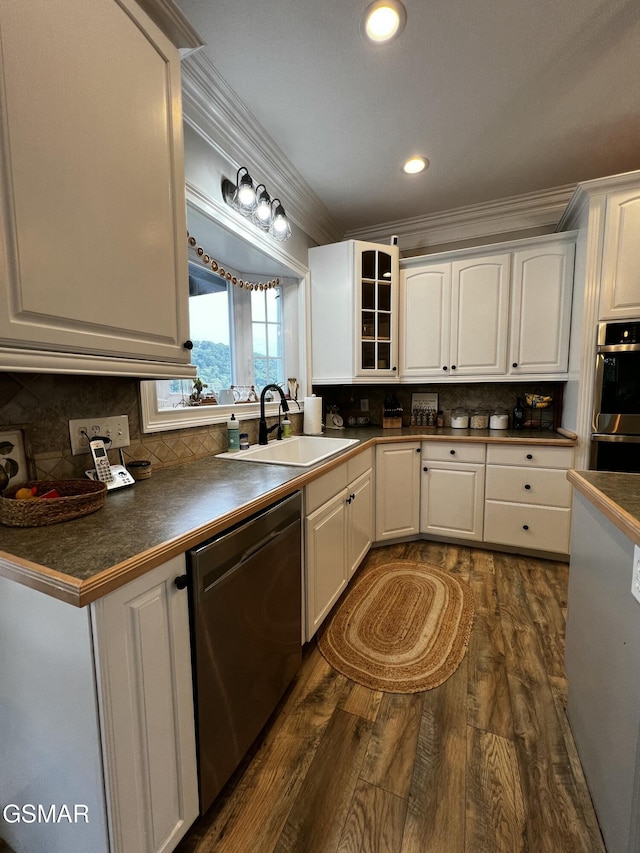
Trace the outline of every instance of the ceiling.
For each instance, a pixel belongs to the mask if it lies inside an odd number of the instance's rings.
[[[179,7],[205,42],[210,61],[325,205],[342,232],[555,187],[640,168],[640,2],[634,0],[405,0],[408,24],[399,39],[384,46],[370,45],[360,35],[360,20],[369,0],[176,0]],[[420,176],[406,176],[400,171],[403,160],[415,153],[426,155],[432,165]],[[286,208],[286,189],[280,191]]]

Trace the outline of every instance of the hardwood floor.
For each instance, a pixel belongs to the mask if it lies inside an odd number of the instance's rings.
[[[468,652],[456,673],[437,689],[413,695],[384,694],[361,687],[331,669],[311,642],[305,650],[302,669],[271,722],[209,812],[197,821],[179,847],[179,853],[285,853],[373,853],[603,853],[604,847],[565,714],[566,682],[562,666],[568,568],[565,564],[431,542],[418,542],[382,547],[369,552],[367,565],[402,558],[429,562],[461,576],[473,588],[476,612]]]

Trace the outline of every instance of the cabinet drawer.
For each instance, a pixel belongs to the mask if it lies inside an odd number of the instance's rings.
[[[373,448],[368,448],[368,449],[349,459],[347,463],[347,481],[350,483],[368,470],[372,468],[373,464]]]
[[[485,506],[484,539],[485,543],[493,543],[565,554],[569,553],[571,509],[535,506],[517,503],[506,503],[487,499]]]
[[[485,460],[485,451],[486,445],[482,443],[460,442],[436,442],[424,441],[422,444],[422,458],[428,461],[437,461],[483,463]]]
[[[347,486],[348,480],[347,464],[346,463],[335,468],[309,483],[305,488],[305,514],[308,515],[337,494]]]
[[[558,469],[514,467],[487,465],[485,493],[487,499],[570,508],[572,490],[565,471]]]
[[[487,464],[525,466],[549,468],[561,468],[568,469],[572,467],[573,457],[573,447],[558,447],[531,445],[515,445],[511,446],[505,445],[489,444],[487,451]]]

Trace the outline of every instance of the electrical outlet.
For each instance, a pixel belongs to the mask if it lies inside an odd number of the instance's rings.
[[[108,449],[129,446],[130,442],[128,419],[128,415],[119,415],[121,416],[74,419],[69,421],[69,430],[72,455],[89,454],[89,440],[97,436],[111,439],[111,444],[106,443]]]
[[[634,547],[633,567],[632,580],[632,594],[640,603],[640,546],[636,545]]]

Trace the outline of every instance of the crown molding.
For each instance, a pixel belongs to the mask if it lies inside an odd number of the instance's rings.
[[[172,0],[137,0],[138,4],[180,51],[182,57],[202,47],[205,43],[180,10]]]
[[[229,162],[234,172],[241,166],[249,164],[251,172],[259,176],[259,180],[272,187],[277,187],[290,220],[318,244],[338,242],[343,234],[320,199],[222,77],[205,54],[201,51],[190,55],[182,62],[183,119],[213,148]]]
[[[367,240],[375,242],[388,243],[393,235],[398,236],[401,251],[420,249],[427,250],[431,247],[481,238],[492,238],[498,235],[543,228],[555,229],[574,192],[576,186],[573,184],[448,210],[437,213],[384,223],[347,232],[344,238]]]
[[[636,187],[640,188],[640,170],[628,172],[582,182],[578,185],[563,214],[558,224],[558,231],[573,227],[573,223],[579,218],[584,207],[595,197],[620,189],[632,189]]]

